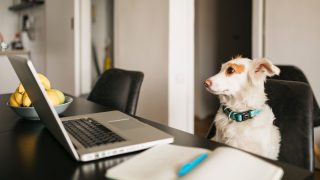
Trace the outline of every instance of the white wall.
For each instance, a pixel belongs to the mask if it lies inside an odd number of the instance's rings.
[[[8,6],[12,5],[12,1],[10,0],[1,0],[0,3],[0,31],[3,35],[6,42],[10,42],[14,36],[15,32],[18,30],[19,24],[19,19],[17,14],[8,10]],[[14,71],[9,62],[6,58],[0,56],[0,94],[5,93],[13,92],[17,86],[18,85],[19,81]]]
[[[80,85],[79,90],[79,95],[83,94],[87,94],[91,91],[92,87],[91,80],[92,80],[91,73],[92,59],[91,61],[92,55],[91,44],[92,42],[91,29],[91,20],[92,22],[91,15],[91,0],[83,0],[79,1],[77,0],[74,2],[78,2],[80,6],[79,11],[80,9],[80,13],[79,16],[75,16],[75,22],[80,24],[79,34],[76,33],[75,42],[77,48],[76,48],[74,53],[77,54],[75,55],[80,54],[79,59],[75,59],[75,67],[78,67],[77,64],[78,63],[80,67],[79,69],[80,69],[75,76],[78,77],[79,85]]]
[[[12,0],[1,0],[0,3],[0,22],[1,26],[0,27],[0,31],[3,35],[6,42],[10,42],[14,36],[15,32],[19,29],[19,18],[17,13],[13,12],[8,10],[8,7],[12,5]]]
[[[71,20],[75,15],[75,9],[73,1],[55,0],[48,0],[45,2],[46,12],[46,27],[47,31],[46,36],[47,41],[46,48],[46,57],[47,61],[46,65],[47,73],[48,77],[52,84],[54,88],[60,89],[65,92],[73,95],[77,95],[80,93],[76,90],[79,86],[79,82],[76,78],[76,67],[79,71],[80,66],[75,67],[76,64],[75,59],[75,33],[72,28],[72,24]],[[74,22],[74,26],[78,26],[78,23]],[[80,27],[75,27],[73,28],[77,29]]]
[[[142,86],[137,115],[152,120],[167,124],[172,127],[192,133],[194,130],[194,4],[194,0],[187,0],[183,1],[177,0],[168,0],[164,1],[154,0],[134,0],[130,1],[120,0],[115,1],[114,17],[115,27],[114,31],[115,37],[115,66],[121,68],[134,70],[138,70],[144,72],[145,76]]]
[[[91,0],[67,0],[69,1],[61,0],[45,0],[46,12],[46,40],[47,38],[46,47],[46,57],[47,61],[46,66],[48,78],[51,80],[53,87],[72,95],[78,96],[84,93],[88,93],[91,89],[91,13]]]
[[[169,90],[168,88],[169,102],[168,106],[169,112],[169,126],[191,133],[194,133],[194,46],[194,18],[195,4],[194,0],[169,0],[169,37],[168,35],[169,43]]]
[[[30,40],[26,33],[23,33],[23,41],[25,48],[25,49],[30,51],[32,61],[37,71],[46,74],[46,37],[45,8],[44,6],[41,6],[30,9],[26,10],[21,12],[21,16],[23,14],[27,14],[29,17],[33,19],[34,23],[34,40]]]
[[[13,38],[15,33],[21,31],[22,23],[22,15],[26,14],[33,18],[35,26],[35,40],[30,40],[24,32],[22,38],[25,49],[30,52],[33,63],[37,71],[46,74],[46,70],[45,65],[46,60],[45,53],[46,53],[45,48],[46,39],[45,34],[45,10],[44,6],[41,6],[34,8],[17,12],[8,11],[8,7],[12,5],[12,0],[0,0],[0,31],[4,36],[6,42],[11,42]],[[9,62],[6,59],[2,58],[0,60],[0,93],[8,93],[13,92],[18,85],[19,81],[14,71]]]
[[[320,65],[319,60],[320,40],[320,20],[319,22],[320,13],[319,9],[320,5],[320,1],[316,0],[299,1],[300,0],[260,0],[255,2],[253,17],[261,17],[253,20],[253,31],[261,32],[257,34],[253,34],[253,42],[262,48],[258,49],[253,49],[253,53],[257,57],[265,56],[269,58],[276,64],[294,65],[302,69],[308,79],[319,104],[320,101],[320,86],[318,65]],[[320,128],[317,126],[314,130],[314,138],[315,144],[320,145]],[[320,168],[320,163],[316,160],[316,167]],[[265,1],[265,8],[263,8],[263,1]],[[265,15],[265,22],[262,21],[264,20],[262,15]],[[265,36],[263,38],[263,32]]]
[[[307,77],[310,83],[318,102],[320,102],[320,92],[319,69],[320,61],[319,57],[320,43],[320,20],[319,22],[320,13],[319,9],[320,5],[320,0],[314,0],[303,1],[297,0],[267,0],[266,5],[265,39],[265,55],[277,64],[290,64],[295,65],[303,70]]]
[[[142,117],[160,122],[166,124],[168,123],[168,33],[169,7],[168,0],[161,1],[157,0],[115,0],[114,19],[115,27],[114,31],[115,35],[115,66],[121,68],[142,71],[145,75],[140,94],[139,102],[137,111],[137,115]]]

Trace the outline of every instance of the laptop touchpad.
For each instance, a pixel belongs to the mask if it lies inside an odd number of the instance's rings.
[[[143,124],[135,120],[130,119],[126,119],[126,120],[113,121],[109,122],[111,125],[119,129],[127,130],[131,129],[140,128],[144,126]]]

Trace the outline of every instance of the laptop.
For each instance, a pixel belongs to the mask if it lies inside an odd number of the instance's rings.
[[[56,112],[53,106],[49,101],[47,94],[38,77],[31,60],[21,57],[8,55],[7,56],[17,75],[27,92],[40,118],[50,132],[77,161],[89,161],[112,156],[136,151],[146,149],[158,145],[172,143],[174,139],[171,135],[165,133],[130,116],[119,111],[110,111],[106,112],[80,115],[60,118]]]

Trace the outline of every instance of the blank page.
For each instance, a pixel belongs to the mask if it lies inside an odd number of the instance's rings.
[[[281,179],[283,174],[283,170],[279,167],[267,162],[252,155],[236,149],[225,147],[220,147],[215,149],[208,158],[190,173],[185,176],[185,179],[195,179],[199,178],[204,179],[213,179],[236,180],[274,180]]]
[[[133,180],[150,179],[157,180],[157,179],[161,180],[165,179],[168,180],[177,178],[177,174],[181,166],[186,163],[194,159],[203,153],[211,151],[205,149],[188,147],[173,145],[165,144],[167,145],[160,145],[152,148],[141,153],[119,165],[108,170],[107,175],[108,178],[125,180],[128,179]]]
[[[242,180],[257,180],[255,179],[264,180],[272,180],[280,179],[283,174],[283,170],[280,168],[245,152],[236,149],[225,147],[221,147],[216,149],[212,152],[208,150],[199,148],[188,147],[166,144],[167,145],[162,145],[149,149],[121,164],[108,170],[106,176],[113,179],[134,180],[149,179],[160,180],[164,179],[168,180],[175,179],[199,179],[203,180],[207,179]],[[210,152],[208,157],[203,162],[182,178],[177,176],[179,170],[184,164],[193,160],[205,152]]]

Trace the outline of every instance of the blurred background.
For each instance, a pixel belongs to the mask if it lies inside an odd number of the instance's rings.
[[[0,41],[5,43],[9,46],[6,52],[0,52],[0,93],[8,93],[13,92],[19,82],[11,66],[2,55],[10,53],[31,58],[38,72],[45,74],[58,89],[75,96],[86,96],[102,72],[113,67],[143,71],[145,76],[140,95],[137,115],[190,132],[194,131],[194,118],[201,120],[211,116],[217,98],[207,92],[202,85],[202,81],[216,73],[220,67],[222,63],[239,54],[250,58],[267,57],[278,65],[283,64],[294,65],[300,68],[305,72],[315,94],[317,100],[320,101],[320,82],[318,78],[318,52],[320,48],[320,13],[319,9],[320,1],[316,0],[301,1],[297,0],[246,0],[242,1],[232,0],[223,1],[213,0],[81,0],[0,0]]]

